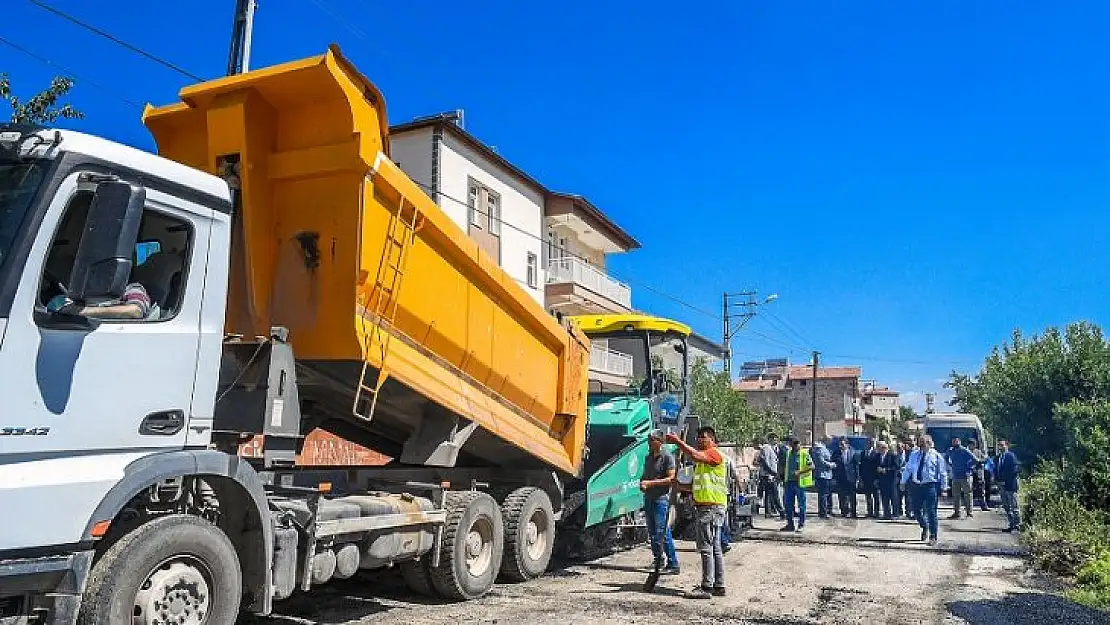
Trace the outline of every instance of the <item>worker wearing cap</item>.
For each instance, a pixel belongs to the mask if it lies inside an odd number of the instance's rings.
[[[718,448],[715,430],[707,425],[697,431],[697,450],[672,433],[666,434],[666,441],[677,445],[695,463],[692,490],[697,526],[697,547],[702,561],[702,580],[700,585],[686,596],[692,598],[705,599],[726,594],[724,578],[724,562],[721,541],[721,528],[725,520],[728,495],[727,482],[727,466]]]
[[[679,574],[679,566],[674,543],[668,521],[671,488],[676,474],[676,462],[674,456],[664,451],[664,433],[660,430],[654,430],[649,435],[649,453],[645,460],[640,486],[645,495],[644,511],[655,567],[662,570],[665,574]],[[664,554],[666,558],[666,567],[662,567]]]

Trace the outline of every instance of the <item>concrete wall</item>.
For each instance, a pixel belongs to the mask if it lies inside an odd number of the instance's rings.
[[[793,421],[793,435],[808,441],[811,421],[811,406],[812,380],[792,379],[785,390],[766,390],[745,392],[749,406],[759,410],[773,410],[791,415]],[[858,392],[858,380],[851,378],[817,379],[817,436],[841,431],[845,417],[844,404],[844,396],[854,397]]]

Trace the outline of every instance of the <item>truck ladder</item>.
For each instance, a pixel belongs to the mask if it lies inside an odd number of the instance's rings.
[[[373,325],[365,338],[364,355],[376,344],[380,349],[379,367],[375,376],[368,356],[364,356],[358,385],[352,407],[352,415],[369,422],[373,417],[380,391],[389,376],[386,360],[392,335],[391,329],[394,324],[408,255],[415,237],[420,211],[411,203],[411,220],[406,220],[403,214],[406,206],[405,198],[401,197],[396,210],[392,211],[386,233],[386,239],[374,286],[366,310],[373,315]]]

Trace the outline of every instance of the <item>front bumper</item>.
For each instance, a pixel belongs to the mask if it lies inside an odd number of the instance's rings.
[[[0,559],[0,625],[71,625],[76,622],[86,579],[92,560],[93,551],[77,551],[70,553],[35,557]]]

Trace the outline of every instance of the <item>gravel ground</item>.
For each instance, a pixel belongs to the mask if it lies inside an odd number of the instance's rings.
[[[281,614],[268,622],[278,625],[374,624],[379,625],[423,625],[467,623],[518,625],[682,622],[691,623],[828,624],[870,624],[935,623],[945,625],[1063,624],[1092,625],[1110,622],[1108,615],[1083,608],[1051,594],[1053,582],[1027,570],[1027,563],[1019,557],[944,552],[892,547],[748,540],[737,543],[725,558],[729,596],[702,601],[685,599],[680,594],[698,581],[699,561],[691,543],[679,542],[682,575],[662,578],[653,595],[641,592],[651,554],[641,548],[589,563],[557,568],[543,578],[519,585],[499,585],[484,599],[455,605],[416,601],[393,574],[370,574],[327,586],[279,605]],[[262,623],[256,619],[244,619],[243,625]]]

